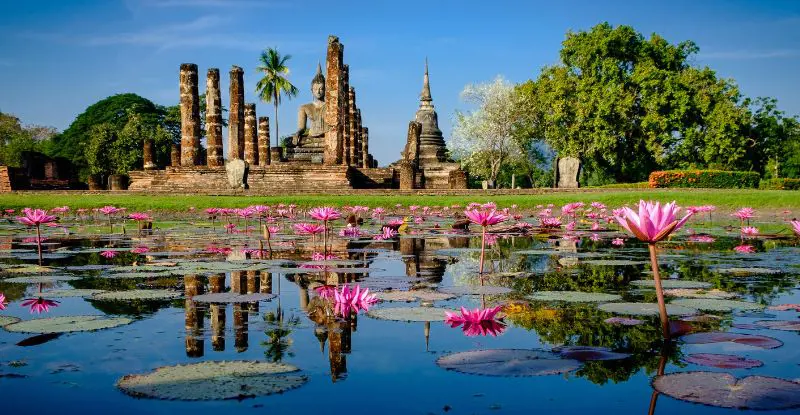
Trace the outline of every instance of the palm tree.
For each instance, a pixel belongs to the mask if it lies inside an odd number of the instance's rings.
[[[276,145],[279,145],[278,120],[278,108],[282,94],[290,98],[297,95],[298,90],[287,78],[290,69],[285,65],[292,55],[281,56],[276,48],[268,48],[262,52],[259,58],[260,65],[256,69],[265,75],[258,82],[256,86],[256,91],[259,95],[261,100],[266,103],[273,102],[275,110],[275,116],[274,120]]]

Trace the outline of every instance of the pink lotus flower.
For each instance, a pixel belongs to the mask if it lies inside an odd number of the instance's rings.
[[[131,250],[132,253],[139,254],[144,254],[149,252],[151,250],[146,246],[138,246]]]
[[[391,239],[397,236],[398,232],[394,229],[388,226],[384,226],[382,229],[382,233],[373,237],[373,239],[378,240],[386,240]]]
[[[331,207],[318,207],[312,209],[308,212],[311,217],[317,220],[323,221],[325,222],[335,220],[340,218],[341,216],[340,212]]]
[[[13,209],[5,209],[4,211],[5,213],[10,215],[11,214],[15,213],[15,210]]]
[[[577,226],[577,223],[574,221],[570,221],[565,227],[566,230],[571,232],[575,230]]]
[[[129,219],[139,222],[152,220],[152,219],[148,214],[139,212],[135,212],[128,215]]]
[[[604,210],[607,208],[606,205],[600,202],[598,202],[594,201],[596,202],[591,202],[590,206],[596,209],[600,210]]]
[[[796,221],[796,220],[790,222],[792,226],[793,230],[797,236],[800,236],[800,221]]]
[[[331,285],[324,285],[313,288],[319,298],[329,300],[333,300],[335,296],[336,291],[336,287]]]
[[[297,234],[310,235],[314,235],[322,233],[325,231],[325,227],[322,225],[306,223],[297,223],[292,226]]]
[[[236,229],[236,225],[232,223],[229,223],[225,225],[224,226],[226,230],[226,233],[234,233],[235,229]]]
[[[207,208],[206,210],[205,208],[205,213],[209,216],[214,217],[219,214],[221,209],[219,208]]]
[[[351,311],[357,313],[362,310],[367,311],[369,307],[378,302],[377,296],[369,293],[369,289],[365,289],[362,291],[360,286],[356,285],[355,289],[351,289],[345,284],[340,291],[334,291],[334,297],[335,309],[337,313],[342,316],[346,316],[350,315]]]
[[[689,211],[695,213],[700,213],[711,212],[716,210],[716,207],[713,205],[704,205],[702,206],[693,206],[687,207],[687,211]]]
[[[747,219],[750,219],[754,217],[755,210],[749,207],[745,207],[732,214],[732,216],[734,216],[738,218],[743,221]]]
[[[280,231],[280,227],[278,226],[267,226],[266,228],[269,234],[272,235],[276,234]]]
[[[17,220],[21,223],[27,226],[38,226],[42,224],[50,223],[56,221],[56,216],[48,215],[46,211],[39,209],[34,209],[26,208],[22,211],[25,216],[17,217]]]
[[[339,233],[339,236],[344,237],[356,238],[361,236],[361,232],[359,228],[356,226],[351,226],[349,223],[346,227],[341,229]]]
[[[7,304],[6,299],[3,293],[0,293],[0,310],[5,310],[8,303]]]
[[[113,215],[118,213],[122,210],[113,206],[105,206],[103,207],[98,209],[98,211],[108,216]]]
[[[690,242],[701,243],[711,243],[715,242],[715,238],[712,237],[707,235],[692,235],[688,238]]]
[[[464,213],[469,220],[474,223],[483,227],[491,226],[505,221],[508,217],[495,211],[497,210],[483,210],[473,209],[471,210],[466,210]]]
[[[380,207],[377,207],[372,210],[372,217],[378,220],[382,220],[385,213],[385,209]]]
[[[111,259],[117,256],[117,251],[107,250],[100,252],[100,255],[108,259]]]
[[[575,202],[564,205],[562,208],[562,214],[570,216],[574,216],[577,212],[577,211],[585,206],[586,205],[582,202]]]
[[[541,223],[541,227],[546,228],[560,228],[562,225],[560,218],[556,217],[542,217],[540,221]]]
[[[49,312],[51,307],[57,307],[59,304],[59,302],[54,300],[45,299],[41,297],[24,300],[21,304],[22,307],[29,307],[31,314],[35,313],[40,314],[43,312]]]
[[[743,244],[735,247],[734,248],[735,251],[739,253],[755,253],[755,249],[754,247],[750,245]]]
[[[231,249],[227,247],[222,247],[222,248],[212,245],[205,247],[205,252],[214,254],[218,254],[227,255],[231,253]]]
[[[612,241],[612,245],[617,246],[624,246],[624,240],[621,238],[614,238]]]
[[[322,253],[316,252],[315,251],[312,255],[312,261],[319,261],[332,260],[337,258],[334,254],[328,254],[326,255]]]
[[[63,207],[59,207],[53,208],[52,207],[51,212],[61,214],[68,212],[71,209],[67,206],[61,206]]]
[[[638,213],[627,207],[623,207],[623,215],[614,215],[619,224],[639,239],[652,244],[657,242],[665,238],[672,232],[678,229],[688,220],[692,213],[690,212],[681,219],[677,219],[677,215],[680,209],[674,202],[668,203],[662,206],[659,202],[645,202],[643,200],[639,202],[639,209]]]
[[[462,307],[460,313],[454,313],[446,311],[446,318],[445,323],[454,328],[461,326],[463,331],[466,335],[471,337],[480,335],[485,336],[487,335],[496,336],[506,329],[506,324],[496,318],[497,313],[503,308],[501,306],[491,308],[470,310]]]
[[[758,228],[750,226],[746,226],[741,228],[741,234],[747,236],[756,236],[760,233],[759,232]]]
[[[590,236],[590,240],[594,242],[600,241],[601,240],[600,236],[596,233],[594,233]]]

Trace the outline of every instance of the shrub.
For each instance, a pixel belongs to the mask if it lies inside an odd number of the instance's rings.
[[[672,170],[668,171],[660,171],[652,172],[649,177],[649,187],[654,188],[678,187],[689,188],[754,188],[758,187],[760,177],[757,172],[733,171],[711,170]]]
[[[800,190],[800,179],[784,178],[773,178],[771,179],[764,179],[760,181],[759,188],[763,189],[776,190]]]
[[[633,183],[616,183],[603,185],[599,186],[595,186],[598,188],[619,189],[638,189],[649,188],[649,182],[637,182]]]

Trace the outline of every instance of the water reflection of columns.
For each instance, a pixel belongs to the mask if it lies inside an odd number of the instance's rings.
[[[202,357],[204,354],[203,326],[204,318],[204,314],[202,310],[198,308],[195,302],[190,298],[196,295],[203,294],[204,288],[200,278],[195,275],[188,275],[184,277],[185,291],[185,327],[186,331],[185,342],[186,353],[188,357]]]
[[[333,382],[344,378],[347,372],[346,359],[346,354],[351,352],[351,323],[346,320],[344,321],[335,321],[329,324],[328,331],[329,353],[329,358],[331,373],[331,378]]]
[[[263,272],[260,276],[260,292],[266,294],[272,294],[272,273]]]
[[[299,303],[301,310],[306,311],[308,310],[309,302],[310,301],[308,289],[304,283],[298,282],[297,286],[298,288],[299,299]]]
[[[225,347],[225,331],[226,309],[226,305],[214,304],[210,304],[209,307],[211,311],[212,345],[213,351],[224,351]],[[223,293],[225,286],[225,274],[218,274],[213,276],[209,277],[209,285],[211,293]]]
[[[247,303],[235,303],[233,306],[233,318],[235,341],[234,345],[238,353],[239,352],[245,352],[248,348],[248,312],[246,311]]]
[[[446,269],[446,261],[429,255],[425,255],[426,243],[425,239],[419,238],[404,238],[399,241],[399,249],[403,257],[403,261],[406,266],[406,275],[410,277],[417,277],[429,279],[435,282],[441,282]]]
[[[260,271],[247,271],[246,278],[246,290],[248,294],[252,294],[260,292],[259,288],[260,284]],[[258,302],[248,303],[248,311],[255,313],[259,313],[259,306]]]

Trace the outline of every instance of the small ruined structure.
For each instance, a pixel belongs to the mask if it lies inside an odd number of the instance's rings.
[[[467,189],[467,180],[466,173],[461,170],[459,164],[448,159],[444,137],[438,125],[438,116],[435,110],[431,93],[427,59],[426,59],[422,91],[420,95],[420,105],[415,115],[415,119],[409,125],[406,146],[401,154],[401,160],[394,164],[400,168],[400,189]],[[412,182],[414,187],[409,187]]]
[[[221,96],[219,84],[219,69],[215,68],[210,68],[207,73],[206,102],[206,127],[207,165],[213,167],[224,166],[224,160],[222,134],[222,113]]]
[[[579,159],[572,157],[564,157],[558,159],[556,165],[556,188],[578,188],[579,186],[578,176],[580,171],[581,164]]]

